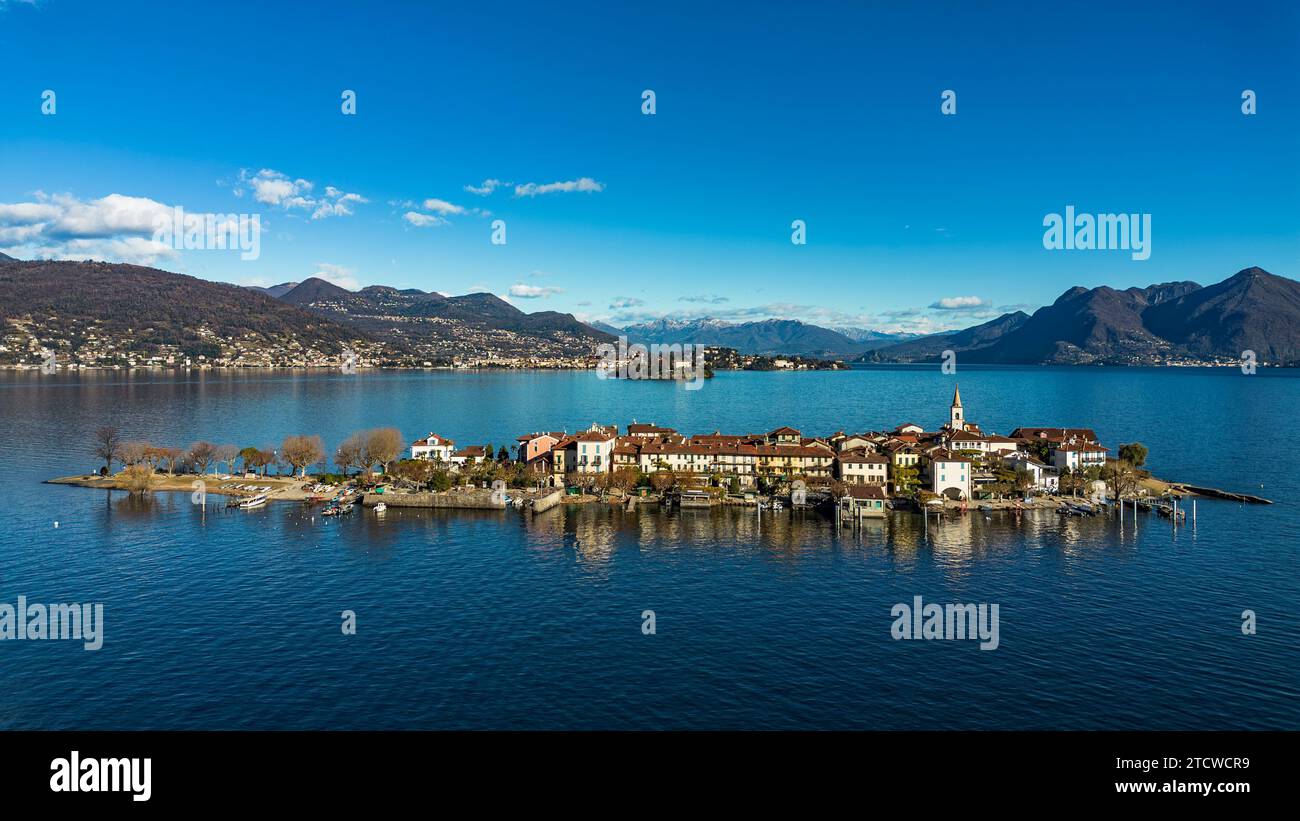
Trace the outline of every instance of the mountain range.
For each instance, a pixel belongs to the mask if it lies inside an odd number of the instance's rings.
[[[1135,364],[1238,360],[1249,349],[1262,364],[1300,364],[1300,283],[1253,266],[1207,288],[1190,281],[1167,282],[1142,288],[1074,287],[1031,315],[1018,311],[966,329],[927,336],[893,334],[863,329],[832,329],[788,319],[733,323],[711,318],[691,320],[662,319],[621,328],[583,323],[570,314],[548,311],[526,313],[491,293],[452,295],[374,285],[353,292],[317,277],[265,288],[228,285],[141,266],[97,262],[19,261],[0,254],[0,332],[16,329],[43,344],[64,339],[71,346],[112,337],[128,350],[139,351],[169,346],[188,356],[217,349],[274,349],[294,357],[299,350],[333,353],[359,342],[400,361],[533,357],[566,359],[592,355],[596,344],[623,334],[635,342],[730,347],[747,354],[816,356],[870,362],[931,362],[951,349],[966,363]]]
[[[375,338],[303,309],[235,285],[224,284],[141,266],[95,262],[47,261],[17,261],[0,259],[0,330],[10,331],[14,322],[33,328],[44,344],[64,342],[69,349],[110,340],[115,348],[143,354],[167,345],[188,356],[213,355],[220,339],[250,347],[309,349],[334,355],[356,340],[378,342]]]
[[[1207,288],[1189,280],[1118,290],[1105,286],[1089,289],[1077,286],[1064,292],[1055,302],[1028,315],[1018,311],[968,329],[879,348],[862,357],[862,362],[936,362],[946,349],[959,353],[962,362],[1020,364],[1150,364],[1175,361],[1239,360],[1245,351],[1254,351],[1258,361],[1284,365],[1300,361],[1300,283],[1253,266]]]
[[[361,345],[371,352],[382,351],[386,361],[449,361],[458,357],[474,359],[510,357],[569,358],[591,356],[597,343],[613,338],[578,321],[571,315],[548,311],[527,314],[488,292],[452,297],[416,290],[374,286],[351,292],[317,277],[264,289],[215,282],[141,266],[100,262],[22,261],[0,258],[0,337],[15,329],[41,345],[70,351],[85,347],[124,352],[140,360],[165,349],[187,357],[230,358],[233,350],[273,352],[280,360],[340,355],[347,347]],[[29,347],[26,341],[11,340],[16,346]]]
[[[570,314],[551,311],[526,313],[493,294],[482,292],[457,296],[377,285],[351,291],[320,278],[311,277],[295,285],[289,283],[264,290],[282,302],[309,310],[336,321],[382,337],[395,337],[419,349],[442,353],[464,352],[463,346],[472,339],[478,348],[525,355],[572,356],[591,355],[597,343],[613,339],[609,334],[581,322]]]
[[[277,299],[296,287],[301,283],[295,282],[288,282],[268,287],[254,286],[247,286],[252,290],[260,292]]]
[[[736,323],[706,317],[689,320],[662,319],[628,326],[622,329],[602,324],[601,329],[613,334],[626,335],[630,341],[648,344],[694,344],[733,348],[743,354],[773,355],[778,354],[839,358],[856,356],[880,346],[888,345],[913,337],[908,334],[892,334],[862,329],[835,330],[791,319],[774,319]]]

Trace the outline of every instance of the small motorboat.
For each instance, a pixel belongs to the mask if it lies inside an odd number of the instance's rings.
[[[381,501],[375,505],[373,509],[376,514],[381,514],[385,512],[387,508],[386,504]]]
[[[265,494],[259,494],[240,502],[239,507],[242,509],[253,509],[265,505],[268,500],[268,496]]]

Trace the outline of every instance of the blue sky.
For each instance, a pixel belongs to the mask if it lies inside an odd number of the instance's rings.
[[[1293,3],[1081,3],[1019,4],[842,2],[805,4],[591,3],[538,4],[101,2],[0,0],[0,249],[17,256],[78,256],[144,262],[214,280],[266,285],[320,273],[347,286],[382,284],[455,293],[490,290],[528,311],[552,309],[622,324],[654,317],[796,318],[828,325],[928,331],[974,324],[1008,309],[1047,304],[1071,285],[1124,287],[1178,279],[1214,282],[1252,264],[1294,278],[1300,270],[1300,7]],[[179,205],[191,213],[259,213],[264,231],[257,260],[218,250],[160,252],[142,226],[152,212]],[[1043,218],[1069,205],[1083,212],[1151,213],[1151,256],[1139,262],[1126,252],[1045,250]],[[957,92],[957,114],[939,112],[944,89]],[[1258,114],[1241,114],[1242,90],[1257,94]],[[356,116],[339,111],[345,88],[357,93]],[[795,218],[807,223],[807,245],[789,241]],[[489,242],[496,218],[506,222],[506,245]],[[506,182],[485,196],[466,189],[491,179]],[[655,115],[640,112],[644,89],[656,92]],[[42,115],[42,91],[55,91],[56,114]]]

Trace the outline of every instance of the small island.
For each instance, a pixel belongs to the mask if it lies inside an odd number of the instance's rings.
[[[319,435],[290,435],[276,447],[221,445],[199,440],[186,448],[123,441],[115,428],[99,428],[92,451],[104,463],[96,474],[49,479],[53,483],[131,492],[186,491],[205,504],[208,495],[228,497],[227,506],[255,508],[270,502],[324,503],[327,516],[350,512],[356,504],[381,510],[391,507],[458,508],[524,508],[536,514],[559,504],[674,504],[684,507],[744,505],[767,509],[825,507],[844,517],[883,517],[888,510],[939,511],[1054,509],[1065,515],[1092,515],[1127,504],[1178,519],[1186,516],[1177,499],[1192,494],[1267,504],[1264,498],[1157,479],[1145,468],[1148,448],[1134,441],[1112,450],[1098,441],[1093,429],[1078,427],[1018,427],[1005,436],[985,432],[967,418],[957,385],[948,410],[948,421],[934,432],[907,421],[888,430],[809,436],[789,425],[761,434],[681,433],[669,427],[633,422],[624,427],[595,423],[581,431],[540,431],[513,436],[512,443],[457,446],[456,441],[433,432],[407,444],[396,427],[354,432],[329,455]]]

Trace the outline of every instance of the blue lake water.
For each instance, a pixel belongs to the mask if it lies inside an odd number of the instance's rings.
[[[1143,514],[1136,522],[972,515],[923,530],[918,516],[899,514],[854,530],[806,513],[618,511],[588,506],[545,513],[397,511],[330,521],[295,503],[234,512],[192,505],[188,494],[128,495],[39,483],[45,478],[94,470],[91,439],[97,425],[116,424],[127,438],[184,446],[197,439],[264,446],[290,433],[320,433],[331,448],[354,429],[395,424],[409,440],[432,431],[466,443],[508,444],[522,432],[639,420],[696,432],[759,432],[790,423],[809,435],[945,421],[954,381],[934,368],[898,367],[822,373],[721,373],[698,391],[566,372],[208,373],[179,378],[154,374],[1,374],[0,601],[104,602],[104,648],[87,653],[78,642],[0,641],[0,728],[947,728],[1300,729],[1300,466],[1288,447],[1300,408],[1300,373],[1275,370],[1248,376],[1229,369],[964,368],[958,376],[968,418],[999,434],[1021,425],[1091,426],[1108,446],[1141,440],[1156,475],[1264,495],[1272,507],[1200,500],[1195,529]],[[928,602],[998,602],[1001,646],[982,652],[973,641],[894,641],[890,607],[918,595]],[[339,613],[356,611],[357,635],[342,635]],[[1245,608],[1259,615],[1256,636],[1239,629]],[[655,610],[657,634],[641,634],[641,613]]]

